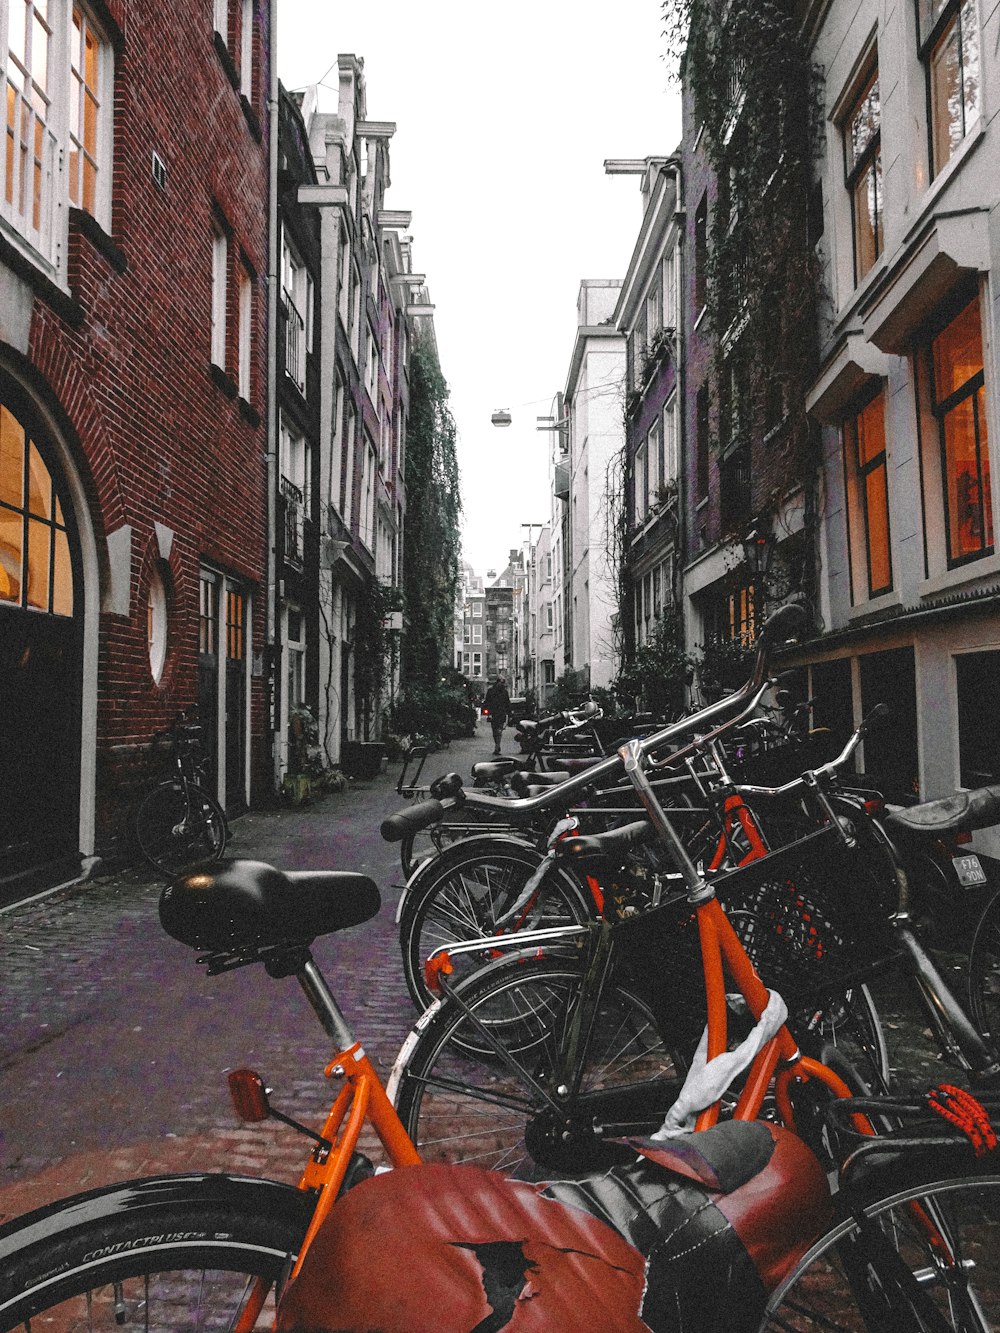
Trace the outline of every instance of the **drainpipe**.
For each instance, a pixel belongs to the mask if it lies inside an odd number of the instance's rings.
[[[277,547],[277,485],[278,481],[277,434],[277,314],[279,295],[277,174],[278,160],[279,103],[276,55],[277,41],[277,0],[269,0],[269,12],[268,167],[267,351],[266,472],[267,524],[265,619],[265,690],[269,707],[265,709],[264,759],[266,769],[272,774],[272,789],[276,789],[278,756],[274,741],[274,722],[278,701],[276,697],[279,652],[276,551]]]
[[[678,459],[677,534],[677,570],[675,576],[681,613],[686,625],[687,617],[684,602],[684,568],[686,545],[686,509],[687,491],[685,469],[687,450],[684,343],[683,338],[683,325],[685,278],[683,262],[684,256],[685,223],[679,220],[677,245],[679,258],[677,281],[677,325],[674,344],[676,399],[678,405],[679,435],[677,454]],[[667,159],[666,167],[673,175],[675,182],[675,218],[684,213],[682,168],[680,157],[674,156]]]

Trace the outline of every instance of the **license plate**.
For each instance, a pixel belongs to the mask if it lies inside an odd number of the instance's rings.
[[[974,854],[969,854],[952,858],[955,869],[960,885],[965,887],[987,884],[987,877],[982,867],[978,856]]]

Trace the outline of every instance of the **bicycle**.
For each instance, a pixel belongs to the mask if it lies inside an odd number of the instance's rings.
[[[139,799],[132,816],[132,830],[135,843],[143,859],[169,879],[197,862],[221,859],[230,836],[225,811],[203,785],[207,769],[207,760],[201,744],[202,726],[187,721],[185,714],[181,712],[164,735],[170,739],[172,776],[154,786]]]
[[[462,943],[432,954],[427,971],[443,992],[402,1050],[388,1085],[409,1133],[424,1153],[483,1155],[501,1169],[523,1171],[599,1163],[606,1140],[624,1133],[647,1132],[662,1118],[705,1024],[706,1009],[696,1003],[705,947],[691,896],[675,893],[656,908],[631,918]],[[845,1045],[852,1063],[862,1064],[861,1086],[887,1092],[888,1062],[883,1033],[865,982],[886,966],[903,966],[947,1057],[958,1062],[986,1087],[1000,1080],[997,1054],[970,1022],[919,941],[905,910],[904,884],[890,839],[866,809],[863,796],[826,790],[864,735],[863,726],[836,760],[779,789],[741,787],[739,791],[773,799],[811,792],[825,818],[793,842],[713,880],[700,875],[638,763],[639,746],[626,762],[657,832],[671,851],[689,891],[724,897],[734,919],[718,925],[735,953],[733,926],[739,931],[739,949],[780,986],[798,1020],[795,1032],[826,1063],[838,1067]],[[452,986],[448,971],[456,959],[477,954],[502,955]],[[601,853],[601,837],[567,842],[567,852]],[[777,1096],[783,1124],[792,1110],[778,1087]],[[586,1045],[591,1021],[599,1043],[591,1056]],[[597,1081],[605,1067],[614,1073],[614,1088]],[[980,818],[996,823],[997,810],[986,803]],[[724,994],[721,968],[713,963],[716,992]],[[835,1036],[841,1053],[823,1048]]]
[[[190,873],[161,896],[161,920],[174,937],[202,952],[211,974],[261,962],[271,977],[295,976],[337,1050],[325,1070],[340,1088],[320,1133],[298,1125],[314,1144],[298,1187],[226,1174],[170,1176],[134,1181],[76,1196],[0,1227],[0,1327],[226,1327],[237,1330],[291,1326],[318,1277],[320,1301],[353,1302],[367,1318],[374,1265],[362,1251],[355,1282],[340,1286],[329,1264],[351,1259],[344,1237],[375,1248],[400,1280],[393,1234],[420,1235],[420,1219],[443,1219],[448,1252],[475,1250],[483,1274],[472,1283],[481,1303],[484,1281],[508,1271],[500,1261],[524,1243],[523,1218],[536,1223],[532,1235],[555,1260],[555,1283],[533,1286],[541,1320],[561,1276],[559,1254],[619,1257],[618,1266],[598,1265],[599,1283],[587,1289],[597,1302],[615,1273],[632,1273],[627,1294],[643,1302],[641,1328],[666,1329],[644,1293],[667,1294],[676,1275],[688,1288],[715,1272],[688,1265],[687,1225],[694,1218],[722,1223],[693,1253],[710,1255],[712,1240],[742,1237],[741,1284],[731,1289],[731,1305],[752,1329],[769,1290],[779,1285],[828,1224],[829,1202],[822,1170],[797,1138],[761,1123],[728,1124],[692,1140],[637,1145],[643,1161],[588,1179],[550,1184],[540,1192],[484,1173],[424,1166],[310,953],[314,937],[360,924],[378,912],[380,894],[370,878],[345,872],[281,872],[259,863],[236,861]],[[244,1070],[229,1076],[235,1103],[243,1119],[278,1115],[258,1074]],[[939,1270],[952,1291],[973,1292],[960,1235],[949,1230]],[[363,1126],[372,1126],[396,1171],[379,1177],[357,1149]],[[924,1185],[920,1201],[972,1188],[948,1157],[936,1185]],[[395,1327],[408,1333],[441,1328],[444,1305],[431,1300],[416,1318]],[[480,1218],[488,1229],[471,1241],[448,1230],[448,1219]],[[843,1091],[835,1073],[809,1069],[835,1092]],[[547,1322],[548,1329],[575,1328],[580,1306],[570,1306],[569,1323]],[[383,1226],[365,1226],[380,1203]],[[932,1327],[915,1323],[893,1327],[896,1333]],[[974,1184],[997,1193],[1000,1178]],[[417,1221],[407,1234],[403,1202]],[[966,1323],[933,1325],[971,1333]],[[728,1265],[729,1253],[715,1251],[717,1263]],[[887,1267],[890,1261],[876,1251],[872,1261]],[[704,1308],[704,1292],[695,1290],[696,1308]],[[1000,1326],[992,1316],[976,1332]],[[995,1246],[995,1209],[988,1241]]]

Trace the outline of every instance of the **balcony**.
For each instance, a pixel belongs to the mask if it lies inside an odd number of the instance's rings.
[[[279,302],[279,339],[284,345],[284,370],[301,392],[305,392],[306,354],[305,321],[286,291]]]
[[[281,530],[283,534],[283,552],[285,563],[302,569],[304,554],[304,494],[294,483],[283,477],[280,484],[281,494]]]

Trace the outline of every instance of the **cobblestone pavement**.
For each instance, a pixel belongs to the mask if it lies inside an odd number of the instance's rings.
[[[251,1064],[265,1075],[279,1110],[318,1126],[332,1098],[321,1072],[330,1054],[327,1040],[294,980],[271,981],[258,966],[208,978],[189,950],[165,936],[157,921],[158,880],[132,869],[66,889],[0,913],[0,1221],[77,1190],[160,1171],[226,1169],[295,1181],[308,1153],[304,1138],[280,1124],[240,1127],[230,1107],[225,1076],[233,1068]],[[290,868],[341,868],[369,873],[383,890],[383,910],[373,922],[317,941],[314,953],[349,1021],[385,1075],[414,1018],[402,978],[393,914],[402,878],[395,846],[382,842],[377,829],[384,815],[403,804],[394,791],[395,769],[305,809],[249,814],[235,822],[230,854],[257,858]],[[891,1048],[907,1083],[928,1084],[951,1072],[937,1061],[905,992],[883,981],[876,990]],[[476,739],[460,741],[428,760],[427,777],[454,769],[467,776],[470,764],[492,750],[483,725]]]
[[[259,966],[208,978],[189,949],[165,936],[156,917],[160,881],[135,868],[53,893],[0,914],[0,1220],[76,1190],[161,1170],[232,1169],[294,1181],[307,1157],[306,1139],[278,1123],[241,1128],[231,1111],[225,1075],[231,1069],[251,1064],[265,1075],[278,1109],[309,1123],[321,1122],[333,1096],[322,1074],[330,1045],[294,979],[271,981]],[[385,1075],[415,1017],[402,980],[393,916],[402,880],[397,846],[384,843],[377,832],[383,817],[404,804],[394,791],[398,765],[387,773],[302,809],[250,814],[235,821],[229,854],[260,859],[288,868],[338,868],[371,874],[382,890],[383,910],[373,922],[317,941],[313,953],[356,1032]],[[492,752],[492,738],[481,724],[477,738],[458,741],[427,760],[427,778],[453,769],[467,777],[471,762]]]

